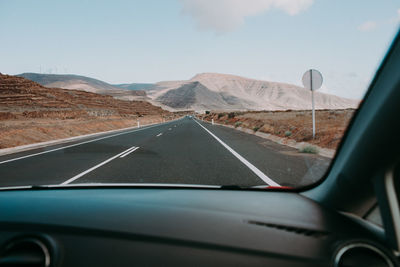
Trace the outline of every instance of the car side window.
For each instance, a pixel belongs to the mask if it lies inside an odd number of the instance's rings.
[[[380,210],[378,205],[376,205],[365,217],[366,220],[375,224],[381,227],[383,227],[383,225]]]

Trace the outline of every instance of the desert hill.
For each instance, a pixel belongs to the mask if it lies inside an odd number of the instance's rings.
[[[177,109],[186,109],[201,110],[210,109],[217,110],[225,108],[238,110],[245,109],[254,103],[244,100],[223,92],[219,93],[211,90],[198,81],[193,81],[195,82],[184,83],[176,89],[166,91],[166,92],[158,97],[156,100],[167,106]]]
[[[115,86],[99,80],[83,76],[78,75],[64,74],[49,74],[27,73],[23,73],[16,76],[25,78],[38,83],[45,87],[52,88],[60,88],[67,89],[78,90],[96,93],[101,94],[110,95],[120,99],[133,100],[143,98],[147,95],[144,90],[129,90],[120,86]]]
[[[10,147],[86,134],[135,126],[139,120],[142,126],[149,123],[157,123],[181,116],[183,114],[171,113],[149,103],[145,101],[125,101],[116,99],[111,96],[76,90],[44,87],[35,82],[19,77],[0,74],[0,149]]]
[[[128,84],[113,84],[113,86],[123,89],[128,90],[146,90],[153,89],[155,85],[156,84],[148,83],[132,83]]]
[[[59,114],[65,116],[80,116],[85,115],[89,116],[108,115],[124,116],[135,115],[159,115],[168,112],[145,101],[125,101],[116,99],[111,96],[76,90],[69,90],[57,88],[47,88],[35,82],[19,77],[0,74],[0,111],[4,117],[6,112],[10,116],[29,116],[33,117],[37,116],[41,117]]]
[[[110,95],[118,99],[131,100],[145,100],[171,111],[182,110],[194,110],[198,111],[211,110],[304,110],[311,109],[311,92],[301,87],[291,84],[258,80],[228,74],[210,73],[199,73],[189,80],[164,81],[153,84],[136,83],[112,85],[101,81],[83,76],[73,75],[40,74],[32,73],[25,73],[20,76],[37,82],[46,87],[60,87],[66,89],[74,89]],[[357,108],[359,101],[318,92],[314,93],[316,109],[338,109]]]
[[[311,109],[311,95],[310,91],[295,85],[284,83],[257,80],[228,74],[208,73],[203,73],[195,75],[192,79],[185,81],[173,81],[157,83],[153,89],[147,92],[149,97],[154,101],[173,108],[181,108],[182,104],[182,96],[186,96],[190,94],[195,95],[183,108],[198,110],[216,109],[221,110],[286,110],[290,109],[297,110]],[[359,101],[340,97],[328,94],[316,92],[315,97],[316,109],[336,109],[357,108]],[[196,82],[196,87],[191,86]]]

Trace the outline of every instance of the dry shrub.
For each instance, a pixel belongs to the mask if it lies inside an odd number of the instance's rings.
[[[261,132],[270,133],[274,133],[274,129],[271,125],[267,124],[264,124],[260,129]]]

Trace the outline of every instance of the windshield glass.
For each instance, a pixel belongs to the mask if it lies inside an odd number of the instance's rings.
[[[309,185],[321,179],[329,166],[346,129],[392,40],[400,22],[400,4],[394,1],[246,0],[92,1],[73,0],[63,1],[46,0],[30,1],[1,0],[0,5],[1,46],[0,59],[0,187],[39,185],[110,184],[135,184],[196,185],[287,188]]]

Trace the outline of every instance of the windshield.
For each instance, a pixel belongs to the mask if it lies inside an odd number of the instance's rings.
[[[228,1],[224,0],[114,1],[51,0],[31,1],[2,0],[0,4],[1,51],[0,59],[0,187],[43,185],[105,184],[230,186],[248,188],[290,188],[313,184],[323,177],[343,136],[398,28],[400,20],[400,4],[393,1],[356,1],[286,0]]]

